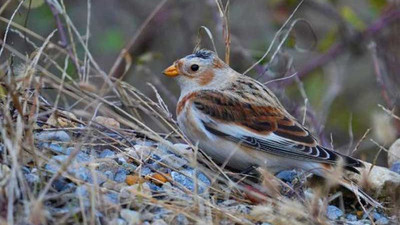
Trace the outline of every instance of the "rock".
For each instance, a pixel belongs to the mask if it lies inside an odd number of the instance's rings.
[[[167,224],[164,220],[160,219],[157,219],[153,220],[154,221],[150,224],[153,225],[167,225]]]
[[[172,179],[177,182],[181,184],[185,187],[191,191],[194,191],[195,188],[193,179],[192,178],[195,172],[195,170],[191,169],[185,169],[181,171],[181,173],[175,171],[171,172]],[[211,184],[210,180],[202,173],[201,172],[197,172],[198,192],[199,193],[203,193]]]
[[[163,188],[151,182],[149,182],[147,183],[152,191],[158,193],[158,192],[162,192],[163,190]]]
[[[332,205],[328,205],[326,213],[326,216],[331,220],[336,220],[340,218],[342,215],[343,217],[343,211],[338,208],[337,207]]]
[[[74,171],[75,177],[83,181],[88,181],[91,176],[90,170],[88,168],[82,167],[80,167],[75,170]]]
[[[400,139],[397,139],[391,146],[388,151],[388,163],[389,167],[393,167],[392,166],[396,161],[400,161]]]
[[[106,149],[102,151],[99,156],[101,158],[113,158],[115,157],[115,153],[111,150],[110,149]]]
[[[142,167],[140,171],[141,176],[143,176],[143,177],[151,174],[152,172],[150,168],[146,167]]]
[[[374,166],[370,171],[371,164],[364,161],[365,168],[361,170],[361,174],[351,173],[347,173],[347,176],[351,179],[358,181],[361,185],[366,183],[369,190],[376,193],[378,198],[385,198],[391,196],[397,191],[400,195],[400,175],[386,168],[378,166]],[[364,177],[367,177],[367,182],[365,181]]]
[[[393,163],[390,169],[392,171],[398,174],[400,174],[400,161],[395,161],[397,162]]]
[[[141,222],[140,217],[140,213],[139,213],[136,211],[128,209],[122,209],[120,212],[120,216],[126,221],[127,221],[129,225],[133,225],[140,224]]]
[[[353,214],[349,214],[346,216],[346,220],[351,221],[357,221],[357,216]]]
[[[189,223],[188,219],[184,215],[180,213],[180,214],[177,215],[173,220],[171,224],[182,225],[188,225]]]
[[[133,164],[129,163],[122,163],[121,166],[123,168],[129,173],[134,173],[134,172],[137,168],[137,166]]]
[[[115,175],[114,180],[117,182],[121,183],[125,182],[126,178],[127,172],[124,168],[119,168]]]
[[[148,146],[140,145],[134,145],[133,148],[126,148],[125,150],[129,156],[130,156],[136,159],[143,160],[149,158],[150,155],[151,157],[152,152],[152,148]]]
[[[377,220],[375,222],[376,225],[386,225],[390,224],[390,223],[389,219],[385,217],[382,217]]]
[[[173,145],[175,149],[179,154],[183,156],[187,159],[192,159],[194,155],[194,153],[192,149],[189,145],[180,143],[178,143]]]
[[[67,160],[68,156],[64,155],[55,155],[57,156],[53,156],[50,160],[45,166],[45,170],[51,173],[56,173],[60,167],[61,164],[66,160]]]
[[[108,180],[114,180],[114,173],[112,171],[108,170],[109,171],[106,171],[103,173]]]
[[[64,131],[42,131],[44,132],[37,133],[35,136],[36,139],[40,141],[54,141],[67,142],[71,141],[71,139],[69,135]]]
[[[115,218],[109,222],[109,224],[122,225],[127,225],[128,223],[124,220],[120,218]]]
[[[59,144],[51,143],[42,143],[41,147],[50,149],[51,150],[55,152],[64,154],[68,151],[66,149]]]
[[[187,160],[184,159],[176,156],[175,154],[165,154],[167,155],[163,155],[159,161],[175,169],[179,169],[188,163]]]
[[[78,186],[75,191],[75,194],[79,197],[77,198],[82,197],[88,197],[89,195],[88,188],[84,185],[80,185],[82,186]]]
[[[61,178],[58,178],[60,179],[56,179],[52,184],[52,187],[57,191],[59,192],[63,191],[72,190],[76,187],[75,184],[67,182],[65,179]]]
[[[114,118],[110,118],[101,116],[97,116],[94,120],[96,122],[104,126],[109,127],[116,128],[120,128],[120,123],[116,120]]]
[[[119,204],[118,194],[111,192],[106,194],[105,195],[105,199],[108,203],[113,204]]]
[[[277,174],[276,177],[286,182],[292,182],[295,177],[297,176],[297,172],[294,170],[284,170],[286,171],[282,171]]]
[[[146,183],[143,183],[139,184],[135,184],[130,186],[126,186],[121,189],[120,194],[121,198],[129,200],[132,200],[136,198],[136,196],[140,196],[143,195],[147,196],[151,196],[151,190],[148,184]]]
[[[28,183],[31,187],[34,187],[34,185],[40,182],[39,176],[37,174],[31,173],[27,173],[29,174],[24,174],[25,176],[25,178]]]
[[[74,160],[78,162],[78,163],[85,162],[89,162],[90,160],[90,156],[87,154],[83,152],[79,152],[76,156]]]

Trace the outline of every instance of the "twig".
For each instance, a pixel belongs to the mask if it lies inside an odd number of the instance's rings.
[[[7,39],[8,33],[10,29],[11,23],[17,12],[18,12],[24,1],[21,1],[17,7],[14,11],[10,19],[10,21],[7,25],[4,36],[2,43],[3,41],[3,43],[0,50],[0,58],[4,50],[5,44]]]
[[[80,76],[81,78],[80,67],[79,63],[77,59],[70,48],[68,46],[68,41],[66,33],[64,27],[62,23],[59,15],[60,13],[58,9],[56,8],[54,4],[49,1],[51,0],[46,0],[46,3],[49,7],[55,19],[57,28],[59,35],[60,39],[59,44],[62,48],[66,49],[68,56],[71,58],[75,65],[77,73],[79,74],[79,78]]]
[[[151,13],[142,24],[131,39],[130,40],[120,52],[118,56],[110,70],[108,74],[109,77],[113,76],[116,77],[115,73],[120,65],[124,57],[129,51],[133,46],[139,37],[150,22],[165,4],[168,0],[162,0]]]

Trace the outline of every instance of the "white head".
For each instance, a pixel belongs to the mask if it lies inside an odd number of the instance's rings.
[[[222,87],[235,77],[239,75],[220,59],[219,59],[215,53],[209,50],[200,50],[192,54],[187,56],[176,61],[162,73],[170,77],[174,77],[178,82],[181,89],[181,97],[192,91],[207,89],[217,89]]]

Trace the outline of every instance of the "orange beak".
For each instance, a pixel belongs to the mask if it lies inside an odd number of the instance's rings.
[[[170,77],[174,77],[180,74],[179,73],[179,72],[176,66],[174,65],[176,64],[173,64],[163,71],[163,74]]]

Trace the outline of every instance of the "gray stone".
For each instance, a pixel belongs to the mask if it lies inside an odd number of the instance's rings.
[[[174,218],[173,223],[173,224],[180,225],[185,225],[189,224],[189,222],[187,218],[183,214],[179,214]]]
[[[375,224],[378,225],[386,225],[390,224],[390,223],[389,219],[385,217],[383,217],[379,218],[378,220],[376,220]]]
[[[114,180],[114,173],[113,172],[108,170],[109,171],[106,171],[103,173],[107,179],[112,180]]]
[[[71,139],[69,135],[64,131],[44,131],[35,135],[36,139],[42,141],[54,141],[69,142]]]
[[[343,211],[338,208],[337,207],[332,205],[328,205],[326,215],[330,220],[335,220],[339,219],[342,215],[343,217]]]
[[[181,184],[185,187],[191,191],[194,191],[195,188],[193,179],[192,178],[195,172],[193,169],[183,169],[180,174],[179,172],[173,171],[171,173],[173,180]],[[206,189],[207,187],[211,185],[211,183],[209,179],[202,173],[201,172],[197,172],[198,192],[199,193],[203,193]]]
[[[137,212],[137,211],[126,209],[122,209],[120,212],[121,217],[131,225],[133,225],[140,224],[141,220],[140,219],[140,213]]]
[[[40,180],[38,175],[31,173],[27,173],[29,174],[25,174],[25,178],[29,185],[33,185],[39,183]]]
[[[286,171],[282,171],[277,174],[276,177],[286,182],[292,182],[295,177],[297,176],[297,172],[294,170],[284,170]]]
[[[179,169],[188,163],[187,160],[184,159],[179,157],[174,154],[165,154],[167,155],[163,155],[159,161],[175,169]]]
[[[80,152],[76,155],[75,160],[78,162],[89,162],[90,160],[90,156],[87,154],[83,152]]]
[[[125,169],[121,168],[119,168],[115,175],[114,180],[115,181],[120,183],[125,182],[126,178],[127,172]]]
[[[74,170],[75,177],[83,181],[88,181],[91,176],[90,171],[89,169],[84,167],[81,167]]]
[[[82,186],[78,186],[75,191],[75,194],[79,197],[88,197],[89,195],[89,193],[87,187],[84,185],[80,185]]]
[[[397,162],[394,162],[390,168],[390,170],[399,174],[400,174],[400,161],[395,161]]]
[[[146,167],[142,167],[140,171],[141,176],[146,176],[151,174],[152,172],[150,168]]]
[[[357,216],[353,214],[348,214],[346,217],[347,220],[350,221],[357,221]]]
[[[53,156],[49,162],[45,165],[45,170],[51,173],[56,173],[60,167],[60,165],[69,157],[65,155],[55,155],[57,156]]]
[[[101,158],[111,158],[115,157],[115,153],[111,150],[110,149],[106,149],[102,151],[99,156]]]
[[[164,220],[160,219],[157,219],[153,220],[154,221],[150,224],[153,225],[167,225],[167,224]]]
[[[129,163],[124,163],[120,166],[123,168],[129,173],[134,173],[134,172],[137,168],[137,166],[133,164]]]

